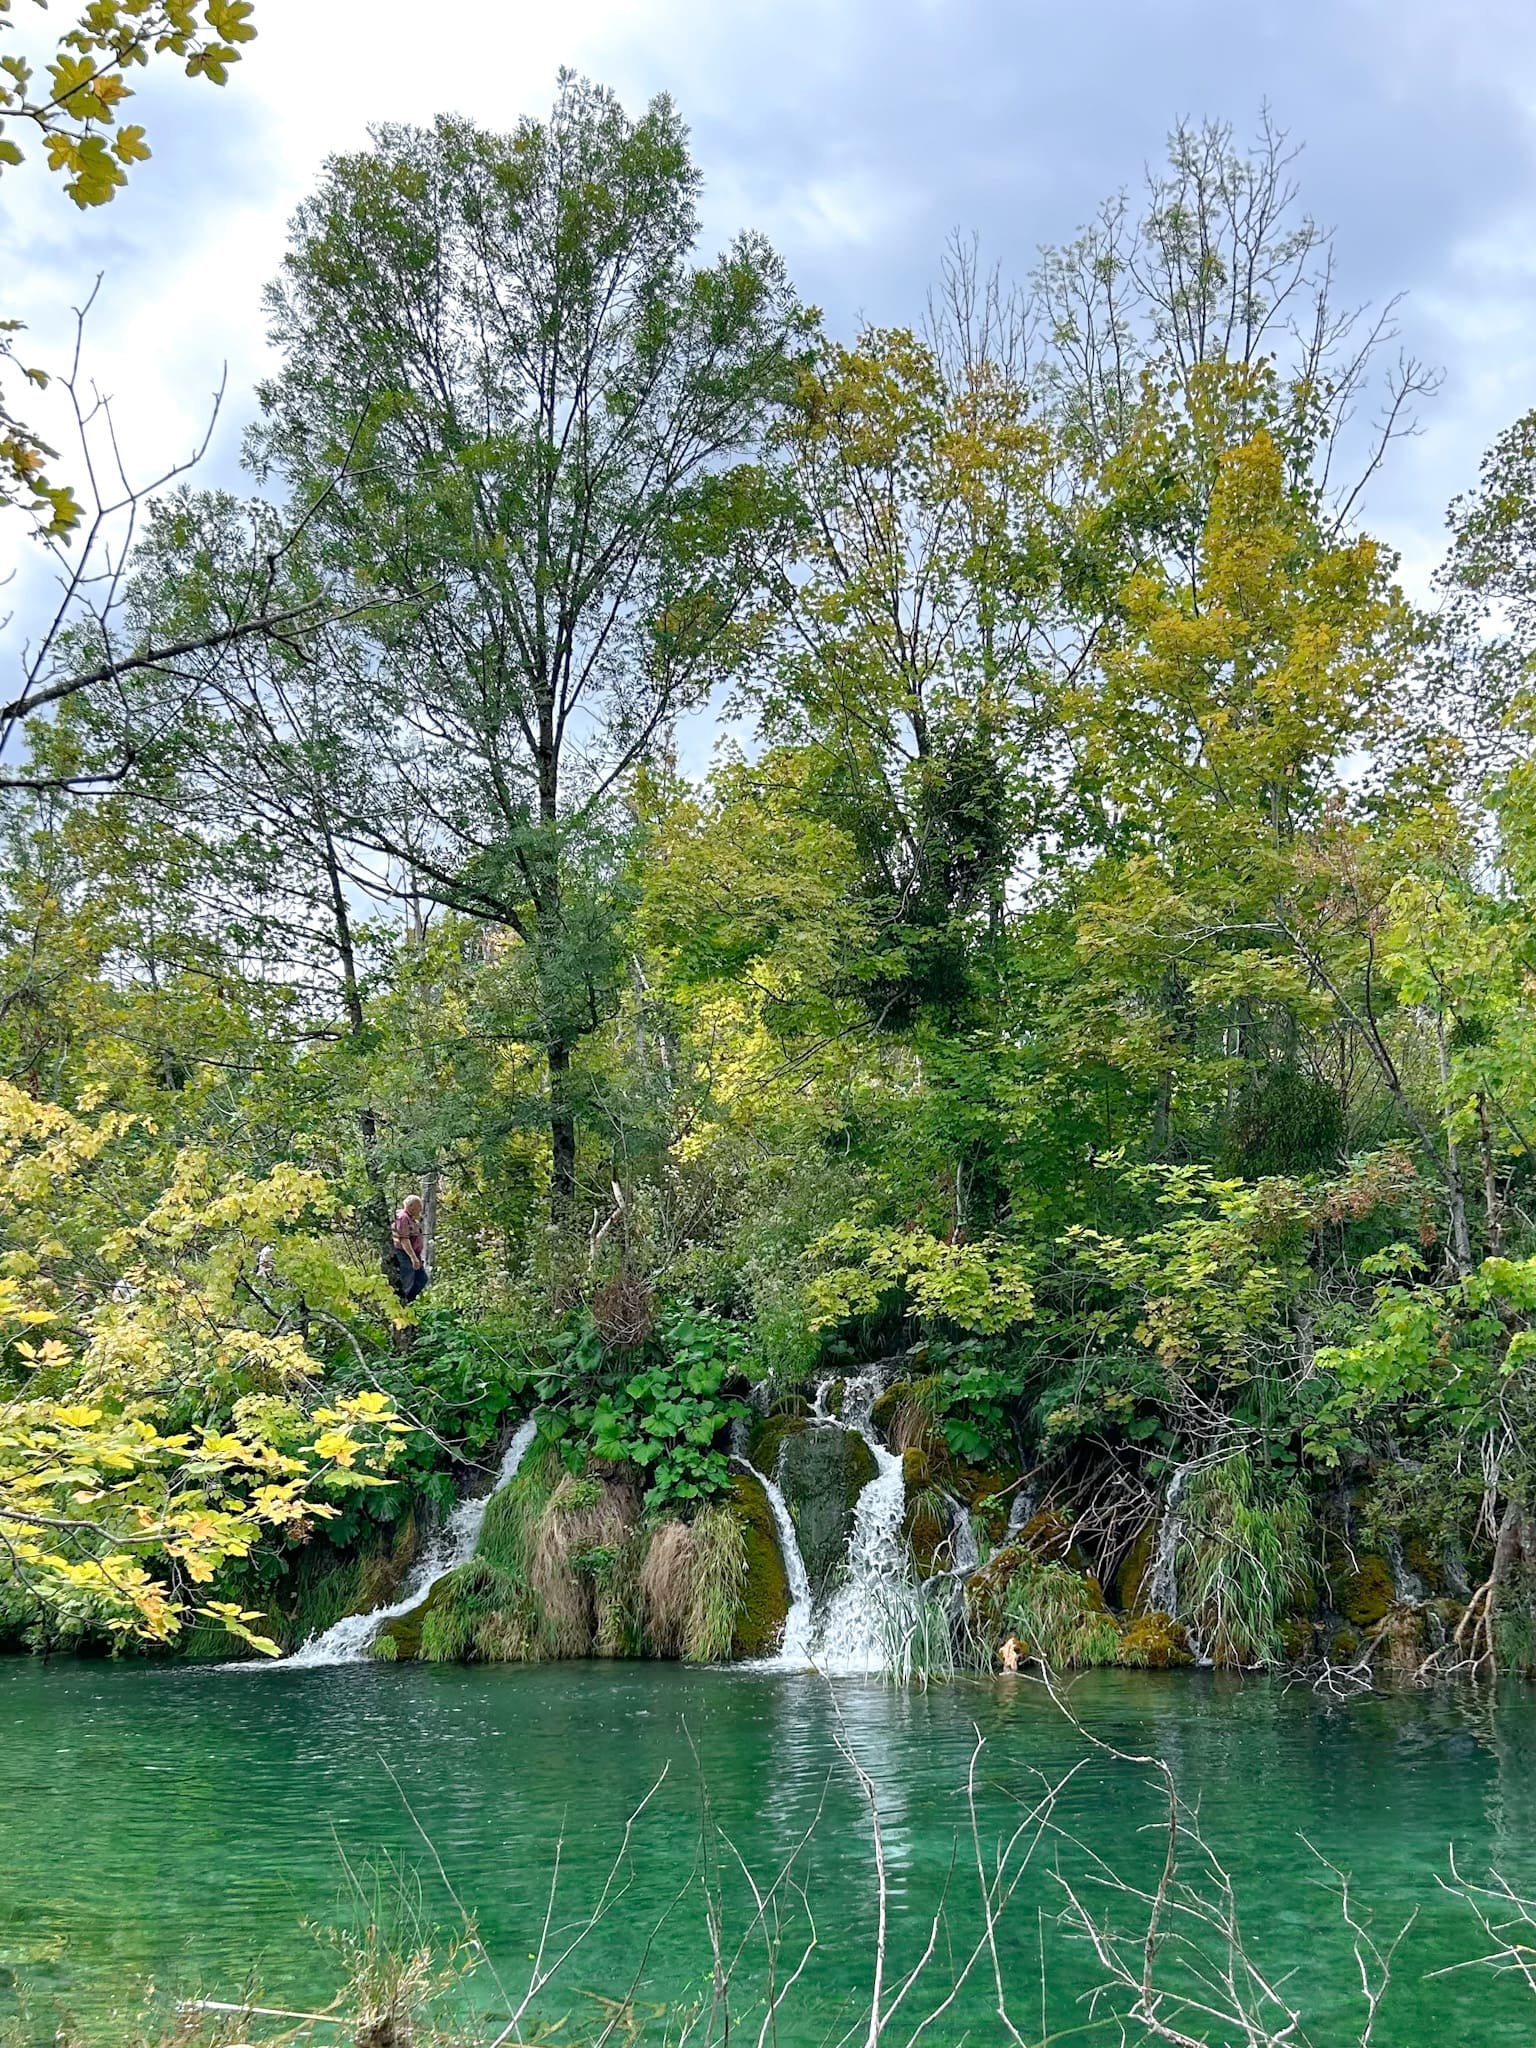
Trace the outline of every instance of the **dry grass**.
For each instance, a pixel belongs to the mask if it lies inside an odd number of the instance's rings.
[[[928,1458],[946,1453],[947,1445],[937,1425],[937,1411],[943,1383],[934,1377],[912,1381],[891,1415],[887,1435],[890,1448],[899,1455],[915,1449]]]
[[[668,1657],[683,1657],[689,1640],[694,1600],[694,1567],[695,1541],[693,1528],[673,1519],[657,1525],[650,1539],[639,1575],[646,1641],[652,1655]]]
[[[580,1657],[591,1653],[598,1632],[598,1599],[592,1571],[577,1564],[601,1553],[617,1553],[638,1522],[639,1504],[632,1489],[619,1480],[580,1478],[564,1473],[531,1528],[527,1564],[528,1582],[542,1612],[544,1648],[553,1657]]]

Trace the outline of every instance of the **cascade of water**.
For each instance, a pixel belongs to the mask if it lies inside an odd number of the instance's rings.
[[[841,1424],[861,1436],[875,1460],[877,1471],[858,1496],[843,1579],[818,1619],[811,1647],[812,1661],[825,1672],[872,1673],[884,1670],[887,1661],[882,1638],[882,1617],[908,1588],[907,1559],[900,1532],[905,1505],[904,1461],[884,1446],[872,1424],[872,1409],[881,1387],[878,1373],[869,1373],[843,1380]],[[818,1388],[814,1413],[824,1418],[831,1381]]]
[[[1149,1612],[1160,1612],[1178,1618],[1177,1549],[1183,1535],[1184,1519],[1179,1510],[1179,1503],[1194,1465],[1185,1464],[1176,1468],[1170,1481],[1165,1498],[1163,1517],[1159,1526],[1152,1564],[1146,1580],[1145,1608]]]
[[[742,1462],[761,1484],[773,1515],[790,1592],[791,1603],[778,1653],[770,1662],[801,1670],[810,1662],[814,1600],[794,1524],[784,1497],[775,1480],[758,1471],[743,1457]]]
[[[980,1562],[980,1551],[973,1520],[970,1511],[963,1503],[950,1497],[951,1522],[950,1539],[951,1575],[962,1582],[978,1569]]]
[[[440,1579],[473,1556],[490,1498],[515,1476],[536,1432],[537,1422],[532,1416],[519,1425],[504,1454],[492,1487],[485,1493],[461,1498],[413,1567],[400,1599],[365,1613],[346,1616],[318,1636],[311,1637],[285,1661],[290,1668],[363,1662],[376,1634],[386,1623],[409,1613],[422,1604]]]
[[[1014,1495],[1010,1508],[1007,1526],[1007,1536],[1010,1541],[1022,1533],[1034,1516],[1036,1506],[1034,1492],[1021,1485]]]
[[[744,1454],[744,1435],[733,1434],[733,1449],[740,1463],[760,1480],[772,1511],[792,1597],[779,1652],[766,1662],[773,1667],[802,1670],[812,1666],[834,1673],[868,1673],[882,1671],[886,1662],[881,1640],[881,1618],[910,1589],[900,1526],[906,1498],[902,1459],[884,1447],[872,1425],[872,1409],[881,1387],[878,1372],[827,1380],[817,1386],[811,1420],[856,1432],[868,1447],[878,1469],[857,1498],[843,1581],[818,1614],[793,1520],[777,1480],[752,1467]],[[839,1415],[829,1409],[834,1386],[843,1388]]]

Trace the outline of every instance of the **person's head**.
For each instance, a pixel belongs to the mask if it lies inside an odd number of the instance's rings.
[[[413,1194],[407,1197],[402,1205],[405,1213],[415,1219],[419,1219],[423,1213],[423,1205],[422,1198],[418,1195]]]

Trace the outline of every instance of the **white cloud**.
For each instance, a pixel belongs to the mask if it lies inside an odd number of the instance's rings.
[[[562,62],[606,80],[632,104],[667,88],[695,128],[712,240],[746,224],[771,233],[806,292],[843,328],[855,318],[916,319],[946,231],[979,226],[987,249],[1025,272],[1039,243],[1068,235],[1099,193],[1132,179],[1175,115],[1211,111],[1248,128],[1263,96],[1309,148],[1300,170],[1312,210],[1341,227],[1345,297],[1409,286],[1406,341],[1451,371],[1421,438],[1401,453],[1375,490],[1371,516],[1415,564],[1434,553],[1444,499],[1473,479],[1481,446],[1536,393],[1536,266],[1526,257],[1535,210],[1536,23],[1519,0],[1264,0],[1238,11],[1225,0],[1180,0],[1175,35],[1137,0],[1107,0],[1090,15],[1001,0],[442,0],[259,0],[260,37],[222,94],[172,78],[147,83],[141,102],[156,154],[114,206],[82,218],[39,170],[4,179],[5,307],[32,322],[34,355],[57,361],[68,335],[68,307],[105,271],[89,366],[117,399],[126,443],[140,463],[192,445],[222,363],[229,363],[230,403],[208,475],[228,480],[265,352],[260,292],[280,260],[288,217],[329,153],[362,146],[370,122],[459,111],[496,128],[547,108]],[[18,546],[17,522],[0,522],[0,551]]]

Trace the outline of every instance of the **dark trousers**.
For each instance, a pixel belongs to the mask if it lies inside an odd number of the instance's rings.
[[[402,1301],[408,1304],[414,1301],[426,1287],[429,1276],[424,1266],[417,1267],[406,1250],[396,1247],[393,1254],[395,1270],[393,1284]]]

